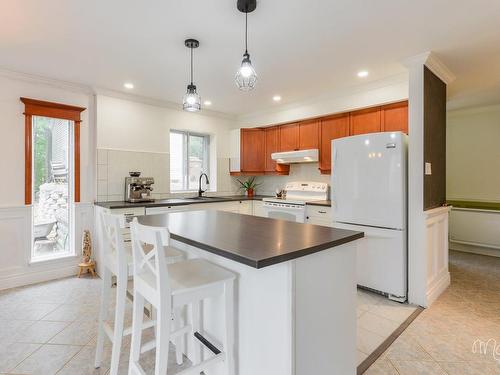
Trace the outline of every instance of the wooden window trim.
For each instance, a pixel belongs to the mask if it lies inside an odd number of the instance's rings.
[[[24,114],[25,116],[25,205],[32,205],[32,153],[33,149],[32,138],[32,116],[41,116],[74,121],[74,202],[80,202],[80,134],[81,114],[86,108],[57,103],[43,101],[21,97],[20,100],[25,106]]]

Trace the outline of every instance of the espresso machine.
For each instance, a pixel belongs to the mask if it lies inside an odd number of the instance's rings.
[[[134,203],[139,202],[144,202],[155,201],[152,197],[152,193],[154,181],[154,177],[140,177],[140,172],[130,172],[130,177],[125,177],[125,189],[124,200],[128,202]]]

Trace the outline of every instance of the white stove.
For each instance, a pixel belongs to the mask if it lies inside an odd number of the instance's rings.
[[[285,198],[264,198],[263,201],[267,217],[303,223],[305,222],[306,212],[306,202],[324,200],[328,200],[328,184],[319,182],[288,182],[285,187],[286,194]]]

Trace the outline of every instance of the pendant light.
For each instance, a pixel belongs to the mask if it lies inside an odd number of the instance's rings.
[[[199,47],[199,41],[194,39],[186,39],[184,43],[186,47],[190,48],[191,56],[191,66],[190,64],[191,82],[187,87],[187,91],[183,98],[183,109],[190,112],[195,112],[201,110],[201,99],[196,89],[196,85],[193,84],[193,49]]]
[[[241,65],[236,74],[235,79],[236,83],[240,90],[249,91],[253,89],[255,85],[257,79],[257,75],[252,65],[248,51],[248,13],[249,13],[255,10],[257,5],[256,0],[237,0],[237,7],[239,11],[245,13],[245,51]]]

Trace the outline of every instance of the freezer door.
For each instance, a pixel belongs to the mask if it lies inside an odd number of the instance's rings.
[[[406,136],[400,132],[384,132],[342,138],[332,141],[332,201],[333,217],[336,221],[388,228],[401,229],[406,229]]]
[[[406,231],[383,229],[338,223],[334,223],[334,227],[338,228],[365,232],[365,238],[358,240],[357,261],[357,281],[358,285],[366,287],[398,297],[404,297],[407,293],[407,244]]]

